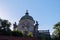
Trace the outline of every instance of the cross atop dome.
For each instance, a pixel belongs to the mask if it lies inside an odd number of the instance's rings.
[[[28,15],[29,14],[27,9],[26,11],[26,15]]]
[[[35,22],[32,16],[29,15],[28,10],[26,10],[26,12],[24,16],[22,16],[20,20],[23,20],[28,19],[33,21],[34,22]]]

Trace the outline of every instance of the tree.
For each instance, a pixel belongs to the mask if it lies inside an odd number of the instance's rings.
[[[56,30],[53,32],[53,35],[56,37],[54,38],[59,40],[60,38],[60,22],[59,22],[55,24],[53,28]]]
[[[1,26],[2,20],[1,18],[0,21],[0,31],[2,28],[2,24]]]
[[[11,23],[7,20],[2,20],[1,25],[2,25],[2,29],[6,31],[9,31],[10,29],[10,27]]]

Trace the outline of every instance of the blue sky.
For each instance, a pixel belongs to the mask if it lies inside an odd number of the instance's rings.
[[[19,21],[22,16],[25,15],[26,10],[28,10],[30,15],[34,18],[35,22],[37,20],[39,23],[39,29],[42,30],[48,30],[49,28],[51,35],[53,31],[53,25],[56,23],[60,21],[60,0],[0,0],[0,18],[9,20],[12,24],[16,21],[18,25],[18,23]]]

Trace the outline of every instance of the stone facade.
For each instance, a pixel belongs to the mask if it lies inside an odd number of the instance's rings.
[[[44,39],[44,38],[48,39],[52,39],[50,38],[50,34],[49,30],[38,30],[38,24],[39,26],[38,22],[33,19],[34,18],[30,16],[28,12],[28,10],[22,18],[21,16],[21,20],[20,18],[19,22],[17,26],[17,30],[19,31],[23,31],[25,35],[26,34],[29,32],[31,32],[33,35],[33,37],[38,37]]]
[[[22,17],[21,18],[19,21],[18,26],[18,31],[24,31],[25,33],[28,32],[32,32],[33,34],[37,32],[35,31],[38,31],[38,24],[37,23],[39,22],[35,22],[35,21],[32,16],[31,17],[27,11],[26,11],[25,15]]]

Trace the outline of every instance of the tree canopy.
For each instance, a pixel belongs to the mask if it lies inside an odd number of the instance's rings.
[[[60,22],[59,22],[55,24],[53,28],[54,29],[55,29],[53,33],[54,37],[55,35],[54,40],[60,40]]]

